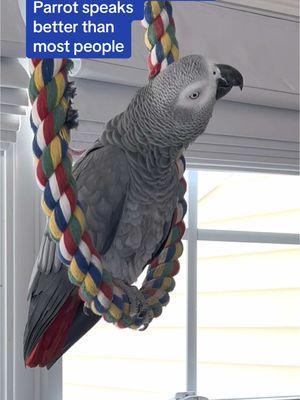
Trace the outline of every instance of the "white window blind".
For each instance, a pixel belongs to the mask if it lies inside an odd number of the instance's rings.
[[[213,242],[202,242],[198,246],[198,377],[197,384],[199,393],[214,398],[253,398],[265,396],[299,395],[300,353],[299,339],[300,335],[299,310],[300,304],[300,281],[299,262],[300,250],[298,246]]]

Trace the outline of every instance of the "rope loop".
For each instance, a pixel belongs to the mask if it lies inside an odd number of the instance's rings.
[[[48,229],[53,240],[57,243],[60,261],[68,267],[68,276],[71,283],[79,287],[79,294],[87,307],[94,313],[102,316],[108,323],[113,323],[120,328],[146,329],[153,319],[161,315],[163,307],[167,305],[170,299],[169,294],[175,287],[175,277],[179,270],[179,258],[183,251],[182,239],[185,229],[183,219],[186,212],[186,204],[184,198],[186,184],[183,175],[185,168],[185,161],[182,155],[177,161],[179,188],[178,203],[173,218],[171,230],[163,248],[150,264],[144,281],[140,290],[134,287],[128,288],[115,281],[102,264],[100,255],[94,246],[90,237],[83,210],[78,199],[75,179],[72,174],[72,158],[69,147],[70,139],[70,129],[77,124],[77,113],[72,107],[72,101],[75,91],[68,79],[68,73],[73,63],[68,59],[41,59],[35,58],[30,60],[30,72],[29,95],[32,106],[30,121],[34,135],[32,147],[35,161],[37,184],[43,192],[42,201],[42,208],[48,219]],[[178,45],[175,36],[175,28],[170,1],[148,1],[145,5],[145,17],[143,24],[146,28],[145,40],[150,53],[149,57],[150,77],[154,76],[167,65],[178,58]],[[136,298],[132,299],[130,293],[136,289]]]

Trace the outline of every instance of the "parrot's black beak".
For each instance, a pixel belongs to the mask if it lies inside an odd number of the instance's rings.
[[[216,98],[217,100],[223,97],[230,92],[233,87],[236,86],[240,87],[241,91],[243,88],[244,83],[243,81],[243,77],[239,71],[232,67],[228,65],[217,64],[216,66],[220,69],[221,76],[218,80],[218,84]]]

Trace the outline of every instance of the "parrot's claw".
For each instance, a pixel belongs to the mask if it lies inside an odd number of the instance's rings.
[[[139,289],[135,286],[127,284],[123,281],[118,279],[114,279],[117,286],[124,291],[128,298],[130,305],[130,316],[133,317],[143,318],[143,327],[140,328],[140,330],[145,330],[148,326],[153,318],[153,313],[147,304],[145,298]]]

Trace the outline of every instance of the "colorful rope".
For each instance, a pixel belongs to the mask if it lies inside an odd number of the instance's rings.
[[[171,64],[179,59],[179,49],[176,37],[176,31],[173,16],[173,9],[170,1],[145,1],[144,16],[142,23],[145,29],[145,44],[149,52],[148,58],[149,78],[152,79],[161,71]],[[184,156],[181,156],[177,161],[177,166],[181,164],[181,169],[179,169],[180,189],[178,204],[175,213],[170,236],[174,234],[177,230],[179,224],[183,230],[178,237],[178,241],[183,248],[181,240],[183,236],[185,228],[183,222],[187,207],[184,197],[187,185],[183,176],[186,166]],[[158,265],[156,260],[152,260],[151,266],[154,271],[161,271],[161,269],[168,274],[166,263],[162,261],[162,264]],[[168,244],[168,240],[161,254],[163,258]],[[177,267],[179,272],[180,265],[177,258]]]
[[[77,197],[76,183],[72,173],[72,158],[69,150],[70,130],[76,122],[77,114],[72,108],[71,100],[74,94],[72,87],[68,80],[68,72],[72,65],[69,59],[31,59],[30,65],[31,71],[31,77],[29,87],[29,95],[32,106],[31,117],[31,125],[34,133],[33,146],[33,151],[36,162],[36,176],[38,185],[43,190],[42,207],[49,220],[48,229],[54,241],[58,243],[60,260],[68,267],[68,273],[70,281],[79,287],[79,293],[82,299],[91,309],[95,314],[103,316],[106,321],[116,324],[120,328],[129,327],[135,329],[148,326],[152,319],[160,315],[163,307],[169,303],[169,292],[173,290],[175,286],[174,276],[179,272],[179,264],[178,260],[183,251],[182,239],[185,229],[183,221],[186,210],[186,204],[184,200],[186,185],[183,175],[185,168],[185,161],[183,157],[177,160],[178,175],[180,182],[180,189],[178,205],[174,213],[171,231],[161,252],[151,263],[140,292],[145,297],[145,306],[142,311],[131,315],[129,298],[124,291],[114,284],[110,272],[103,267],[100,256],[93,244],[86,227],[85,217]],[[168,9],[170,4],[166,2]]]
[[[179,52],[178,43],[175,34],[176,33],[174,21],[172,13],[172,6],[170,1],[146,1],[145,3],[143,25],[146,30],[145,35],[145,44],[149,51],[148,61],[148,65],[150,72],[150,79],[157,75],[160,71],[165,69],[170,64],[179,59]]]

